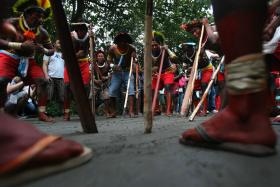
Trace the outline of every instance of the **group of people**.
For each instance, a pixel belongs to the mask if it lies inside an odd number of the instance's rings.
[[[13,26],[15,36],[6,36],[1,38],[2,45],[0,53],[0,59],[1,95],[1,109],[11,114],[9,101],[15,93],[22,91],[23,86],[20,86],[12,92],[7,92],[7,87],[9,87],[15,78],[19,76],[23,81],[20,83],[31,83],[33,88],[36,89],[37,98],[33,99],[34,92],[24,91],[14,103],[14,111],[12,114],[18,113],[18,109],[29,102],[38,108],[38,115],[40,120],[48,122],[53,122],[53,118],[49,117],[46,112],[47,103],[54,98],[56,98],[58,105],[64,116],[64,120],[70,120],[70,107],[72,96],[70,85],[71,80],[66,70],[59,40],[52,44],[47,32],[42,26],[42,21],[47,17],[42,8],[34,7],[24,8],[18,6],[17,11],[21,11],[24,13],[18,18],[10,18],[7,22]],[[143,70],[139,65],[137,59],[137,53],[135,48],[132,44],[133,40],[129,34],[124,32],[119,33],[114,39],[113,44],[106,52],[100,50],[94,51],[94,56],[90,57],[90,44],[90,31],[87,23],[83,22],[71,24],[71,35],[73,44],[85,89],[90,99],[94,99],[97,107],[102,104],[104,107],[104,114],[109,118],[113,118],[117,116],[119,110],[122,109],[123,113],[128,112],[130,117],[136,117],[139,112],[143,112]],[[193,56],[180,67],[175,53],[170,50],[165,43],[165,36],[160,32],[153,32],[152,49],[152,69],[153,73],[152,84],[153,96],[157,97],[154,112],[155,115],[165,112],[167,116],[171,116],[173,112],[180,112],[180,108],[182,104],[182,100],[187,82],[187,67],[191,65]],[[211,63],[211,57],[206,57],[204,50],[200,64],[201,80],[199,79],[198,91],[204,91],[210,79],[213,72],[213,67]],[[43,55],[43,62],[42,67],[36,62],[34,56],[39,53]],[[203,114],[206,114],[208,104],[206,101],[203,106]],[[128,110],[126,111],[126,107],[119,106],[118,103],[128,103]],[[195,37],[197,33],[197,27],[193,27],[191,31]],[[92,58],[93,63],[90,63],[89,58]],[[215,104],[211,110],[216,110]],[[156,96],[161,91],[160,97]],[[156,89],[158,80],[160,83]],[[161,102],[157,99],[161,97]],[[196,98],[195,103],[200,98]],[[195,50],[191,51],[194,55]],[[126,93],[127,97],[123,97]]]
[[[231,0],[212,0],[216,25],[219,34],[207,35],[219,44],[225,57],[225,73],[224,95],[227,101],[224,107],[220,112],[196,127],[186,130],[179,139],[183,145],[200,146],[258,156],[266,156],[276,153],[277,136],[272,127],[269,115],[272,104],[271,99],[271,91],[268,84],[269,76],[268,70],[278,70],[276,50],[271,51],[269,58],[265,58],[262,51],[264,27],[267,32],[265,37],[270,39],[279,24],[276,11],[272,20],[265,26],[268,9],[268,0],[245,0],[241,1]],[[54,49],[46,31],[40,24],[50,11],[46,11],[50,7],[38,6],[39,1],[21,1],[21,3],[32,2],[32,6],[23,6],[19,3],[12,9],[24,12],[21,17],[13,19],[3,20],[6,15],[7,11],[0,6],[0,22],[1,26],[0,53],[0,108],[3,112],[7,94],[7,84],[13,84],[12,80],[22,84],[18,78],[14,79],[17,74],[21,76],[25,83],[30,81],[36,85],[39,115],[39,120],[50,121],[50,117],[46,115],[47,93],[48,82],[41,66],[37,65],[34,58],[35,51],[51,57],[54,53]],[[59,164],[67,160],[78,158],[86,153],[84,147],[77,143],[44,134],[25,122],[15,120],[0,112],[0,150],[6,154],[0,154],[0,174],[4,174],[17,169],[24,165],[34,167],[41,167]],[[113,69],[109,91],[110,102],[116,103],[117,92],[124,85],[129,83],[128,94],[129,100],[134,99],[135,89],[132,68],[137,61],[135,48],[131,45],[132,41],[128,34],[122,33],[115,37],[114,44],[108,51],[108,69]],[[154,77],[159,79],[166,90],[167,106],[167,114],[170,115],[170,87],[174,80],[175,65],[171,62],[175,55],[163,44],[163,37],[158,33],[154,33],[152,45],[152,53]],[[78,26],[81,30],[77,29],[72,35],[74,45],[85,87],[89,85],[89,73],[87,32],[83,24]],[[212,66],[209,62],[204,62],[202,67],[201,89],[208,82]],[[96,75],[101,79],[96,79],[96,84],[106,82],[108,77],[96,69]],[[195,26],[191,26],[193,34],[199,36],[201,32]],[[70,80],[65,69],[64,76],[65,87]],[[110,117],[116,116],[114,108],[108,111]],[[133,117],[133,107],[132,102],[129,108],[129,114]],[[7,7],[12,1],[2,1]],[[64,103],[64,110],[68,109],[69,103]],[[270,11],[275,12],[275,7],[270,7]],[[97,63],[99,67],[103,67],[103,63]],[[153,84],[153,91],[158,86]],[[45,1],[39,5],[47,5]],[[278,0],[274,5],[280,5]],[[204,54],[202,51],[202,62]],[[161,65],[161,55],[163,60]]]

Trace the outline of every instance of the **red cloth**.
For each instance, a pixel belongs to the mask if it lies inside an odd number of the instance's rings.
[[[224,81],[225,80],[225,76],[224,73],[220,72],[218,72],[217,79],[218,77],[218,81]]]
[[[0,77],[4,77],[12,79],[17,75],[18,71],[19,60],[17,60],[5,54],[1,53],[0,54]],[[27,80],[31,80],[38,78],[43,78],[45,77],[41,66],[40,66],[36,63],[35,59],[30,59],[29,61],[29,65],[27,75]]]
[[[79,61],[80,72],[81,72],[83,83],[85,85],[89,84],[90,80],[90,73],[89,64],[88,60],[83,60],[85,61]],[[67,70],[66,69],[65,67],[64,72],[64,83],[68,84],[70,82]]]
[[[192,90],[201,90],[201,80],[195,80],[194,85],[194,89]]]
[[[164,85],[173,84],[174,82],[174,73],[168,72],[161,74],[159,86],[159,90],[163,89]],[[156,75],[155,74],[152,78],[152,89],[154,90],[156,87],[157,80],[158,76]]]
[[[213,73],[213,69],[205,69],[207,70],[202,70],[201,83],[209,83],[211,79]]]

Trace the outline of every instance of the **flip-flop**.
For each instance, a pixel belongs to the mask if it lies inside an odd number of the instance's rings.
[[[192,146],[203,147],[211,149],[227,151],[241,154],[259,157],[269,156],[275,154],[276,154],[276,150],[273,148],[268,146],[257,144],[247,144],[235,142],[224,142],[213,138],[209,136],[205,129],[202,125],[200,125],[195,128],[196,131],[201,137],[204,141],[203,142],[199,142],[194,140],[188,139],[181,137],[179,140],[180,143],[186,145]]]
[[[78,156],[69,159],[64,162],[52,165],[49,165],[36,168],[31,168],[25,169],[20,167],[27,165],[29,160],[35,157],[38,153],[42,151],[49,145],[61,137],[53,136],[50,135],[43,138],[36,143],[28,149],[22,153],[15,159],[4,165],[0,167],[0,187],[17,186],[18,184],[22,184],[46,176],[66,170],[72,168],[79,166],[89,161],[92,157],[92,153],[91,149],[87,148],[88,147],[83,146],[83,153]]]

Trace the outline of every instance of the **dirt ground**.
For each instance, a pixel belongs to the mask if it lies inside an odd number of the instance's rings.
[[[66,123],[59,118],[54,125],[48,125],[31,119],[30,121],[42,130],[46,132],[60,135],[66,138],[75,140],[93,149],[94,155],[93,159],[85,165],[23,185],[25,187],[59,187],[63,186],[72,187],[105,187],[109,186],[120,187],[171,187],[179,186],[196,187],[248,187],[252,186],[257,187],[280,187],[279,175],[280,165],[280,158],[279,154],[274,156],[263,158],[252,157],[219,151],[183,146],[178,143],[178,138],[185,129],[190,128],[204,121],[207,117],[198,118],[193,122],[188,122],[186,118],[160,116],[155,118],[153,132],[152,134],[144,134],[144,126],[143,117],[133,119],[120,117],[115,119],[106,119],[101,117],[97,117],[98,134],[83,134],[81,128],[78,118]],[[280,134],[280,126],[274,126],[279,138]],[[276,149],[280,150],[280,145],[278,144]]]

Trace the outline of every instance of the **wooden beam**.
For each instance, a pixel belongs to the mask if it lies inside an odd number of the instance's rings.
[[[151,54],[152,48],[151,49],[152,35],[152,25],[153,5],[153,0],[146,0],[146,5],[145,26],[145,34],[144,43],[145,41],[144,52],[145,56],[144,57],[144,117],[145,133],[151,133],[152,131],[153,120],[152,111],[152,85],[151,87],[152,79],[152,58]]]
[[[71,37],[64,10],[61,1],[55,0],[50,0],[52,7],[59,39],[61,44],[62,51],[65,62],[66,67],[68,72],[71,84],[70,84],[74,97],[76,101],[78,113],[80,117],[82,128],[85,133],[97,133],[98,131],[96,126],[95,119],[91,112],[89,102],[82,80],[80,69],[78,65],[73,46]]]

